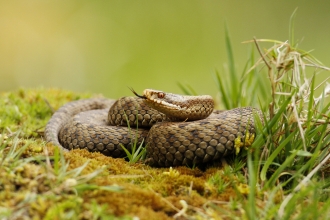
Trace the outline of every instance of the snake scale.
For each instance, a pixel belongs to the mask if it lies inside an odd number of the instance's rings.
[[[226,155],[237,153],[241,147],[247,147],[251,145],[255,136],[254,116],[258,114],[262,118],[260,110],[250,107],[245,107],[222,111],[213,110],[214,103],[211,96],[186,96],[173,94],[155,90],[146,89],[142,96],[135,93],[136,97],[125,97],[115,100],[99,98],[80,100],[67,103],[54,113],[47,125],[45,131],[45,140],[68,150],[79,148],[86,149],[92,152],[100,152],[108,156],[117,157],[122,157],[126,155],[122,147],[129,149],[135,140],[139,144],[144,141],[146,145],[148,163],[154,166],[168,167],[170,166],[189,165],[189,166],[208,163],[217,160]]]

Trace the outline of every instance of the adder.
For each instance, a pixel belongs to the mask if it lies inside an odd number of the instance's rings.
[[[241,148],[250,146],[254,139],[256,131],[254,122],[255,116],[262,118],[261,110],[250,107],[243,107],[224,111],[214,110],[214,102],[211,96],[206,95],[200,96],[187,96],[168,93],[156,90],[146,89],[141,96],[132,90],[136,97],[124,97],[117,100],[98,98],[74,101],[66,104],[53,114],[46,127],[45,132],[46,140],[66,150],[79,148],[86,149],[92,152],[100,152],[111,157],[122,157],[126,155],[122,146],[129,149],[135,141],[138,145],[145,142],[147,152],[146,157],[150,165],[164,167],[185,165],[189,166],[208,163],[218,160],[222,157],[239,152]]]

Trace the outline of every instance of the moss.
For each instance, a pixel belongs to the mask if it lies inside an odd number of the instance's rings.
[[[54,165],[55,157],[55,147],[43,141],[42,132],[53,111],[57,109],[64,103],[81,98],[91,97],[87,94],[76,94],[71,92],[54,89],[38,89],[22,90],[11,93],[3,93],[0,97],[0,114],[6,116],[1,119],[0,129],[6,145],[0,159],[7,162],[0,167],[0,206],[6,208],[0,211],[1,216],[14,216],[27,215],[35,219],[86,219],[97,218],[101,216],[115,216],[125,219],[137,216],[141,219],[170,219],[183,208],[183,204],[187,204],[187,210],[182,211],[182,216],[209,217],[220,212],[215,208],[205,208],[207,204],[211,203],[219,208],[230,210],[229,206],[212,202],[215,201],[229,201],[233,199],[245,199],[237,189],[236,184],[240,183],[244,184],[235,173],[218,166],[208,167],[203,171],[197,168],[177,167],[171,170],[167,168],[153,168],[141,163],[130,164],[123,159],[107,157],[99,153],[92,153],[85,150],[74,150],[63,153],[64,161],[59,161],[60,167],[68,166],[64,176],[58,175]],[[12,165],[5,158],[10,153],[14,146],[21,152],[15,156],[16,165]],[[84,187],[77,188],[80,176],[87,177],[101,168],[103,168],[97,176],[82,183]],[[209,183],[209,179],[216,175],[221,176],[222,182],[228,185],[222,191],[218,191],[220,182]],[[108,186],[120,186],[121,190],[108,190]],[[19,135],[18,141],[8,137]],[[79,173],[77,179],[72,173]],[[77,182],[68,183],[76,178]],[[84,166],[82,172],[77,170]]]
[[[55,108],[57,109],[66,102],[88,97],[91,95],[85,94],[78,95],[71,92],[67,92],[56,89],[29,89],[27,90],[22,89],[11,93],[2,93],[0,101],[0,115],[2,115],[0,126],[0,131],[2,134],[5,130],[10,133],[20,131],[20,137],[40,137],[40,134]]]

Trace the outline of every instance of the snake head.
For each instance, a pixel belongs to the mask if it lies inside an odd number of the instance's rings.
[[[143,95],[138,95],[132,88],[131,90],[136,96],[144,99],[147,105],[148,105],[152,108],[157,110],[163,113],[169,117],[169,118],[181,121],[192,120],[196,120],[206,118],[210,114],[211,114],[213,110],[214,102],[211,96],[187,96],[169,93],[157,90],[151,89],[146,89],[143,91]]]

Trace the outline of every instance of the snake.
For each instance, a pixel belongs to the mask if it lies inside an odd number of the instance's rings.
[[[132,150],[133,146],[144,144],[146,151],[146,162],[153,166],[164,167],[179,166],[183,165],[190,166],[205,164],[215,162],[228,155],[238,154],[242,148],[246,148],[252,145],[256,132],[255,118],[259,117],[262,121],[262,113],[259,109],[251,107],[240,107],[229,110],[214,110],[214,101],[210,95],[193,96],[174,94],[152,89],[145,89],[142,96],[133,91],[135,97],[123,97],[117,100],[102,98],[90,98],[69,102],[58,109],[52,116],[46,126],[44,134],[46,141],[58,146],[64,150],[85,149],[91,152],[99,152],[105,155],[117,158],[126,156],[125,149]]]

